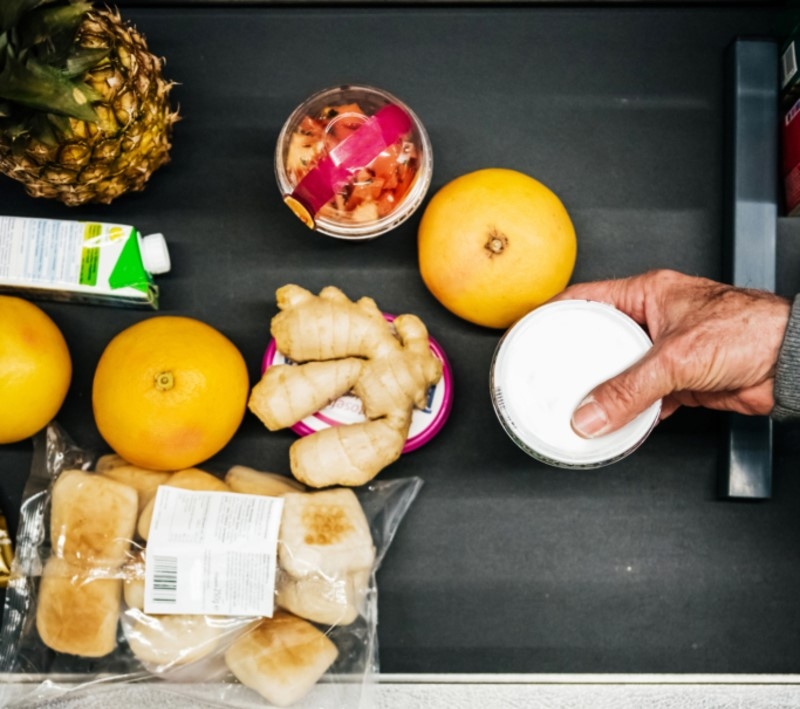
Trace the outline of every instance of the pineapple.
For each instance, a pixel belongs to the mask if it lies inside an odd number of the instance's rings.
[[[173,84],[162,77],[162,60],[150,53],[141,34],[122,20],[117,9],[95,9],[84,0],[0,0],[0,171],[24,184],[30,196],[55,198],[71,206],[92,202],[108,203],[123,193],[142,190],[153,172],[168,161],[172,128],[179,114],[170,107],[169,94]]]

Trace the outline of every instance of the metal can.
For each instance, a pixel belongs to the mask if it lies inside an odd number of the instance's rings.
[[[571,415],[588,393],[602,382],[625,370],[643,356],[653,346],[649,336],[633,319],[611,305],[587,300],[565,300],[543,305],[522,318],[503,335],[495,351],[491,365],[490,388],[494,409],[502,426],[513,441],[524,451],[538,460],[561,468],[596,468],[616,462],[636,450],[649,435],[659,419],[661,402],[656,402],[620,430],[592,439],[581,438],[571,427]]]

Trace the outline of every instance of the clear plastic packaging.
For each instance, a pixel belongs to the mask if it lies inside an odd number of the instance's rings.
[[[389,231],[410,217],[423,200],[431,181],[433,162],[430,140],[421,121],[406,104],[386,91],[368,86],[347,85],[330,88],[314,94],[296,108],[284,124],[277,142],[275,157],[276,180],[285,202],[307,226],[327,235],[345,239],[370,239]]]
[[[134,530],[155,493],[140,471],[109,455],[99,459],[77,446],[57,424],[52,424],[34,439],[34,461],[25,489],[0,642],[0,706],[33,707],[58,699],[58,707],[85,707],[88,702],[138,704],[144,690],[150,697],[164,691],[226,707],[294,706],[311,709],[369,706],[370,688],[378,668],[376,572],[403,517],[422,485],[418,478],[374,482],[357,490],[343,488],[306,492],[295,481],[242,466],[233,466],[225,476],[213,476],[233,493],[283,495],[284,514],[277,549],[276,610],[272,618],[145,613],[143,605],[146,540]],[[307,524],[310,508],[314,515],[345,515],[344,530],[356,530],[332,540],[309,539]],[[328,518],[319,520],[321,530],[330,530]],[[200,474],[185,488],[197,490]]]

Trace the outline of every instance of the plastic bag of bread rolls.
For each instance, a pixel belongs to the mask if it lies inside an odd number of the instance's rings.
[[[362,488],[306,489],[293,478],[239,462],[225,467],[200,467],[164,473],[138,468],[114,454],[96,456],[76,445],[56,423],[34,438],[34,458],[23,496],[16,546],[0,635],[0,671],[36,678],[17,687],[13,699],[2,706],[33,706],[52,699],[78,707],[93,693],[116,691],[122,703],[131,683],[149,682],[153,690],[185,695],[189,706],[197,702],[229,707],[295,706],[310,709],[339,709],[360,704],[378,669],[376,571],[421,483],[418,478],[373,482]],[[159,487],[163,486],[215,495],[256,495],[282,499],[274,561],[274,587],[265,586],[265,593],[273,593],[274,611],[271,616],[188,613],[149,613],[144,608],[148,546]],[[190,582],[202,586],[208,579],[191,577]]]

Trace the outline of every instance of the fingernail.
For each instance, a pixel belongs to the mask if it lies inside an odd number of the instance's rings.
[[[571,424],[576,433],[585,438],[593,438],[605,433],[609,425],[608,417],[605,410],[594,399],[588,398],[581,403],[572,415]]]

